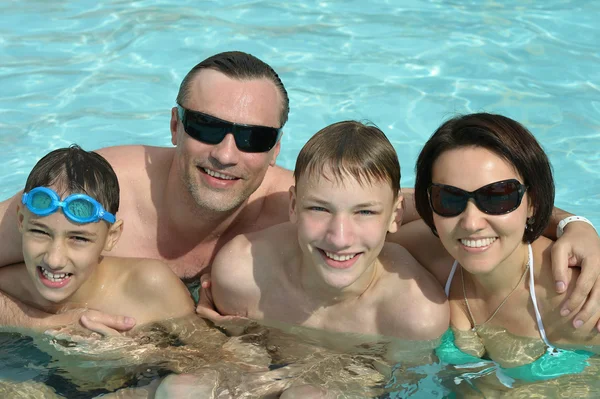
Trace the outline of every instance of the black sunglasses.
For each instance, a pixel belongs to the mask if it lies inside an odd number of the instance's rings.
[[[527,187],[515,179],[510,179],[489,184],[471,192],[466,191],[456,187],[442,184],[431,184],[428,190],[430,205],[433,211],[437,214],[443,217],[453,217],[459,215],[466,209],[469,199],[473,199],[478,209],[487,214],[494,215],[500,215],[510,213],[519,207]]]
[[[256,153],[267,152],[273,148],[281,135],[282,129],[278,128],[264,126],[233,123],[198,111],[189,110],[178,104],[177,105],[179,118],[183,125],[185,132],[191,137],[201,142],[208,144],[219,144],[225,137],[229,133],[233,134],[237,148],[242,152]]]

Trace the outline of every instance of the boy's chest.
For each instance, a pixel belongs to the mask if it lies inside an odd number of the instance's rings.
[[[377,320],[377,309],[370,304],[359,301],[352,301],[352,303],[338,303],[325,306],[318,306],[312,305],[310,300],[300,295],[294,295],[289,292],[276,294],[272,293],[268,297],[263,296],[260,303],[254,309],[250,309],[250,318],[278,321],[315,329],[333,332],[367,334],[378,335]]]

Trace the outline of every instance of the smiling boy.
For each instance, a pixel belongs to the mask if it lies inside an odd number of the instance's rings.
[[[401,220],[402,200],[400,193],[400,166],[393,146],[378,128],[351,121],[329,125],[311,138],[299,153],[294,174],[296,184],[290,188],[290,221],[255,233],[240,235],[224,246],[215,259],[212,271],[212,296],[217,309],[222,315],[236,315],[258,320],[289,323],[328,331],[392,337],[410,340],[430,340],[440,337],[448,326],[449,312],[446,298],[438,282],[400,245],[385,242],[386,234],[395,232]]]
[[[56,313],[75,308],[87,308],[109,313],[121,313],[135,317],[139,325],[160,320],[185,316],[194,312],[193,303],[185,286],[169,268],[160,261],[136,258],[122,258],[103,256],[102,252],[111,250],[119,239],[124,223],[115,217],[119,204],[119,185],[114,171],[104,158],[94,152],[87,152],[76,146],[53,151],[41,159],[34,167],[27,180],[21,202],[17,209],[18,228],[22,235],[23,263],[0,268],[0,290],[30,306],[51,313]]]

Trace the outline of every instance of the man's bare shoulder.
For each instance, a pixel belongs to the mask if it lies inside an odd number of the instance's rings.
[[[294,224],[288,222],[273,226],[254,232],[239,235],[235,237],[223,246],[219,251],[213,263],[213,271],[216,266],[221,269],[225,269],[232,266],[235,261],[237,271],[241,267],[251,267],[255,260],[260,260],[262,264],[272,263],[274,261],[273,256],[282,255],[289,252],[284,249],[296,243],[296,229]]]
[[[405,248],[393,243],[386,243],[380,257],[384,271],[380,310],[385,319],[391,323],[386,327],[398,331],[402,331],[402,336],[407,339],[417,339],[422,340],[439,338],[447,328],[449,323],[449,308],[447,299],[441,286],[432,274],[420,265]]]
[[[139,182],[141,177],[146,176],[143,180],[156,179],[162,176],[167,177],[175,152],[175,148],[135,145],[130,145],[126,146],[116,146],[103,148],[95,152],[101,155],[110,163],[118,177],[121,184]]]
[[[264,186],[267,191],[267,194],[271,194],[279,192],[283,192],[287,193],[289,189],[294,183],[293,171],[278,166],[274,166],[269,169],[264,180]]]
[[[294,183],[293,173],[289,170],[277,166],[270,168],[263,182],[265,201],[263,208],[263,213],[275,218],[280,221],[279,223],[289,220],[288,206],[289,202],[289,189]]]

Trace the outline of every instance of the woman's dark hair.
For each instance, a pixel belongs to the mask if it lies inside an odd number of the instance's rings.
[[[521,124],[505,116],[486,113],[476,113],[453,118],[441,125],[426,143],[419,156],[416,165],[415,198],[417,211],[428,226],[437,234],[433,221],[433,216],[428,197],[428,189],[432,182],[432,173],[433,165],[442,153],[454,149],[466,147],[482,147],[494,153],[512,165],[524,181],[522,183],[527,186],[527,193],[533,209],[533,216],[524,234],[523,242],[532,242],[542,234],[550,219],[554,202],[555,190],[551,166],[546,154],[532,134]]]

